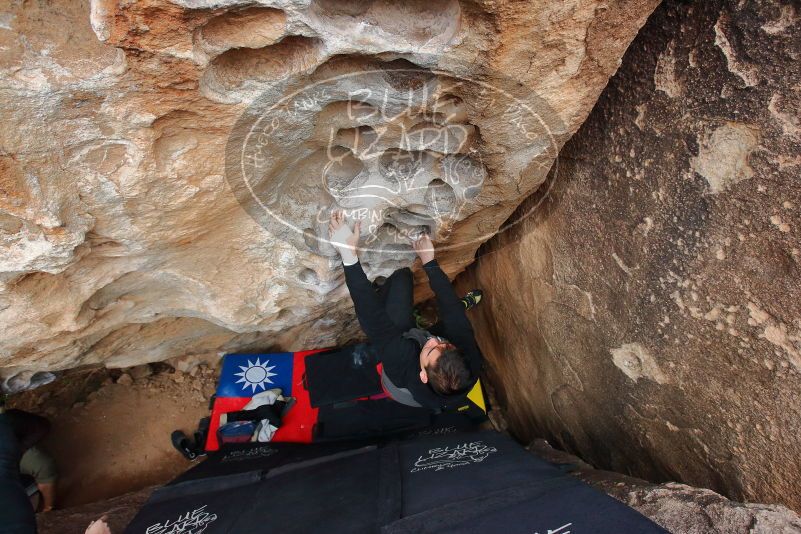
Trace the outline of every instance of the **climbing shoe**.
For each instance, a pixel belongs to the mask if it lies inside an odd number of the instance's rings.
[[[426,329],[432,326],[434,323],[423,316],[423,315],[419,308],[415,307],[413,310],[413,315],[415,322],[417,328]]]
[[[465,308],[465,310],[469,310],[476,306],[480,302],[482,298],[483,292],[479,289],[473,289],[464,296],[461,301]]]
[[[198,455],[206,455],[205,444],[207,440],[210,424],[210,417],[204,417],[199,420],[197,429],[194,433],[194,439],[195,449]]]
[[[171,440],[174,447],[185,457],[189,460],[195,460],[198,456],[198,452],[195,446],[186,435],[186,434],[178,429],[171,434]]]

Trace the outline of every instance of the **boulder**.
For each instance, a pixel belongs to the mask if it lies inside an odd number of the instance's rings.
[[[597,466],[658,482],[673,480],[708,488],[736,500],[782,504],[801,511],[801,215],[801,147],[797,110],[801,108],[801,48],[798,7],[769,1],[665,2],[657,9],[629,49],[620,68],[582,128],[565,146],[545,185],[519,208],[533,213],[511,231],[490,241],[459,283],[462,289],[482,287],[485,298],[471,317],[511,430],[525,441],[541,436]]]
[[[454,275],[470,263],[479,244],[494,234],[526,195],[542,183],[563,142],[580,126],[657,0],[546,2],[461,2],[456,0],[267,2],[256,7],[251,0],[54,1],[42,3],[11,3],[2,8],[0,101],[3,113],[0,216],[0,365],[5,379],[92,364],[127,367],[176,357],[237,349],[307,349],[333,345],[359,335],[336,254],[326,239],[326,216],[336,207],[363,221],[364,265],[372,277],[412,262],[408,236],[428,229],[436,238],[445,270]]]

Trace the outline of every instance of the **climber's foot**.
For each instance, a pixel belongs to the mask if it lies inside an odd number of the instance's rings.
[[[184,432],[177,430],[171,434],[171,440],[174,447],[185,457],[189,460],[195,460],[198,455],[194,446]]]
[[[473,289],[464,296],[461,300],[462,304],[465,306],[465,310],[469,310],[476,306],[480,302],[482,298],[483,292],[479,289]]]
[[[413,310],[413,315],[415,322],[417,328],[426,329],[432,326],[432,324],[429,320],[424,317],[419,308],[415,307]]]

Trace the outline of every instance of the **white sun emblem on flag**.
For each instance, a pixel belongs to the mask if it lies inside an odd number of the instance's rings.
[[[259,386],[263,390],[267,389],[265,384],[274,384],[270,379],[278,374],[271,372],[276,366],[268,366],[270,360],[266,360],[262,365],[258,357],[255,364],[248,359],[248,366],[238,366],[243,372],[234,374],[240,378],[236,383],[243,383],[242,389],[245,390],[250,386],[254,394]]]

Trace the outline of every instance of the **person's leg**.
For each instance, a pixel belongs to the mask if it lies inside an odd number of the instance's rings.
[[[32,476],[34,479],[43,499],[43,511],[48,511],[52,509],[54,505],[55,495],[55,485],[57,477],[57,472],[54,460],[40,449],[35,446],[25,451],[20,462],[20,473]]]
[[[483,292],[479,289],[473,289],[460,299],[467,312],[478,305],[482,298]],[[432,334],[438,336],[443,337],[447,339],[448,334],[441,322],[437,321],[435,324],[423,327]],[[415,308],[415,318],[418,322],[418,325],[421,321],[417,319],[426,320]]]
[[[411,269],[407,268],[402,268],[394,272],[386,281],[383,286],[379,289],[379,293],[385,304],[385,309],[390,317],[396,325],[404,331],[408,330],[415,327],[415,322],[413,316],[413,277]]]

